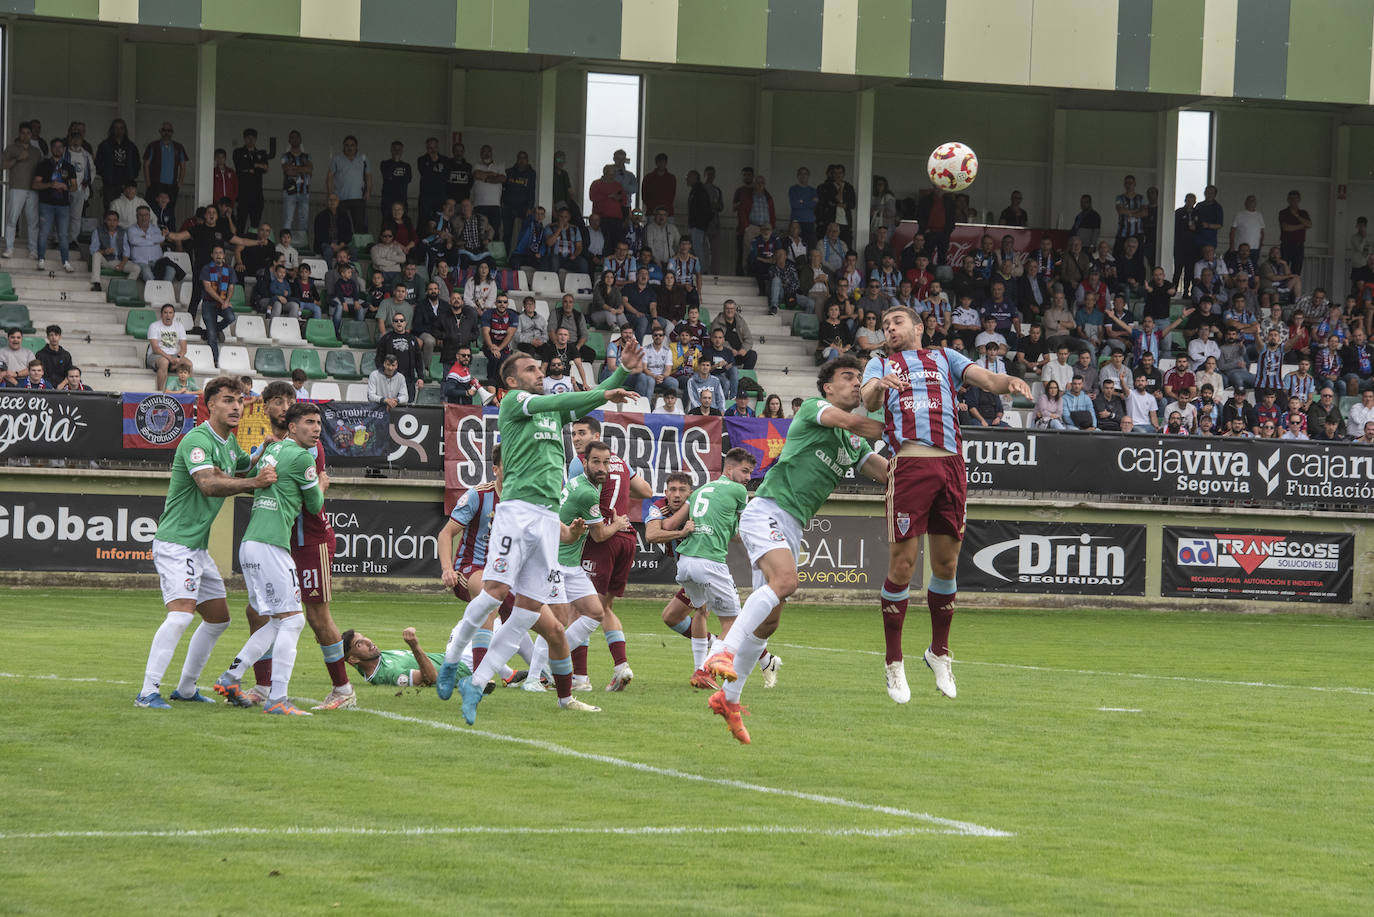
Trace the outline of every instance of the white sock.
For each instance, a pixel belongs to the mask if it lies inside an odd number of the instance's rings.
[[[262,658],[272,647],[277,634],[280,620],[274,616],[269,618],[267,623],[250,637],[236,656],[231,666],[226,672],[232,679],[241,680],[249,667]]]
[[[762,669],[767,667],[771,662],[773,658],[771,653],[764,651],[762,656],[758,661],[758,667]]]
[[[297,656],[297,643],[306,623],[304,614],[297,614],[279,619],[276,638],[272,644],[273,656],[271,702],[286,700],[289,682]]]
[[[483,590],[469,602],[462,618],[452,631],[450,639],[445,651],[445,663],[456,663],[460,661],[464,650],[471,641],[475,633],[484,623],[490,613],[500,607],[502,601],[493,597],[487,591]]]
[[[507,680],[514,674],[514,670],[508,665],[503,664],[499,673],[503,681]]]
[[[726,682],[724,688],[726,699],[732,702],[738,702],[745,684],[750,674],[758,663],[761,654],[766,646],[766,640],[759,638],[750,630],[741,629],[738,625],[731,632],[730,636],[733,641],[736,631],[740,631],[741,637],[735,657],[736,681]]]
[[[566,628],[566,633],[570,647],[579,645],[590,637],[600,625],[599,621],[587,615],[582,615]],[[547,645],[544,650],[547,652]]]
[[[707,657],[709,638],[698,638],[694,637],[690,639],[695,669],[701,669]]]
[[[187,612],[174,612],[170,611],[154,635],[145,669],[145,676],[140,696],[157,691],[161,680],[172,658],[182,636],[191,623],[193,615]]]
[[[528,678],[538,681],[543,671],[547,667],[549,654],[547,641],[542,636],[538,636],[532,643],[532,654],[529,660],[530,665]]]
[[[779,603],[776,595],[770,587],[765,585],[753,592],[745,603],[729,633],[723,642],[725,647],[742,661],[746,658],[741,655],[742,640],[746,634],[753,636],[758,627],[763,623]],[[753,654],[755,658],[763,648],[761,644]],[[745,664],[752,666],[754,659],[749,659]]]
[[[518,607],[513,608],[510,616],[494,633],[488,652],[472,677],[472,684],[483,687],[490,682],[498,668],[513,656],[522,635],[532,627],[539,619],[539,611],[526,609]]]
[[[517,650],[518,655],[526,661],[527,666],[531,663],[534,658],[535,649],[534,644],[527,632],[522,635],[521,642]]]
[[[185,698],[193,697],[196,693],[197,681],[202,672],[217,641],[230,625],[229,621],[215,623],[204,621],[195,630],[189,643],[186,657],[177,689],[177,694]]]

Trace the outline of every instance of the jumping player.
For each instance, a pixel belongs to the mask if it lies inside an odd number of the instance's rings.
[[[307,451],[318,443],[321,430],[321,411],[314,403],[297,403],[287,411],[288,438],[267,445],[258,463],[277,468],[277,481],[255,492],[249,523],[240,546],[239,559],[253,607],[270,618],[268,625],[251,635],[229,669],[215,682],[215,690],[237,706],[252,706],[239,684],[245,670],[271,648],[273,655],[272,692],[264,711],[269,714],[311,716],[291,703],[287,694],[295,660],[298,639],[306,623],[302,613],[300,581],[290,551],[292,530],[301,512],[319,513],[324,501],[315,461]]]
[[[300,581],[306,619],[322,652],[332,687],[324,702],[313,709],[329,710],[356,707],[356,701],[344,660],[342,637],[330,611],[332,592],[332,563],[335,547],[335,536],[327,516],[322,511],[312,514],[303,513],[292,528],[291,551]],[[288,382],[276,381],[267,385],[262,394],[263,405],[271,428],[261,447],[253,453],[255,462],[263,453],[268,444],[287,438],[286,414],[296,401],[295,389]],[[271,649],[253,665],[256,684],[248,698],[255,703],[264,703],[271,694]],[[327,493],[329,481],[325,466],[325,452],[322,444],[318,443],[309,450],[315,465],[321,493]],[[250,602],[246,610],[251,634],[269,623],[269,617],[257,613]]]
[[[637,549],[637,537],[632,527],[625,527],[609,540],[589,544],[583,555],[583,565],[603,604],[605,639],[614,664],[613,676],[605,691],[622,691],[634,675],[627,662],[627,647],[622,623],[613,610],[615,600],[624,594]],[[601,514],[606,519],[627,518],[630,498],[645,499],[653,495],[653,488],[618,456],[611,453],[607,479],[601,488]],[[572,423],[572,440],[574,451],[579,457],[584,455],[587,444],[600,438],[601,425],[595,418],[583,417]],[[591,690],[586,668],[586,646],[573,649],[574,690]],[[575,458],[569,467],[569,477],[582,473],[583,459]]]
[[[613,458],[609,445],[595,440],[585,444],[583,451],[583,472],[568,481],[561,494],[559,517],[563,525],[571,527],[580,519],[585,523],[578,537],[560,545],[558,559],[565,601],[553,607],[554,613],[564,624],[570,649],[581,645],[585,651],[586,639],[602,624],[604,609],[601,598],[583,566],[583,559],[591,544],[604,543],[631,527],[628,518],[620,515],[607,520],[602,516],[603,488],[608,479],[610,462]]]
[[[242,415],[242,393],[238,378],[218,375],[206,384],[202,393],[210,417],[185,435],[175,451],[165,505],[153,543],[153,556],[167,613],[152,641],[142,686],[135,702],[140,708],[169,709],[170,705],[159,693],[160,682],[181,638],[197,612],[203,621],[192,636],[177,689],[170,695],[173,701],[215,702],[197,690],[196,683],[219,636],[229,627],[230,619],[223,580],[208,550],[209,531],[226,497],[269,486],[276,480],[276,469],[266,466],[253,478],[235,478],[249,469],[249,456],[239,447],[233,432]]]
[[[592,391],[543,395],[543,372],[538,361],[521,352],[507,359],[498,371],[509,392],[501,402],[498,423],[503,463],[503,497],[493,517],[483,589],[469,604],[462,619],[452,632],[435,690],[442,700],[452,696],[461,651],[477,628],[513,589],[517,605],[494,635],[487,655],[472,676],[461,680],[464,719],[472,725],[484,688],[499,667],[513,654],[523,634],[532,628],[546,639],[560,708],[583,710],[595,709],[571,697],[572,666],[563,625],[542,604],[561,601],[561,575],[556,567],[561,528],[556,509],[564,478],[563,425],[608,402],[625,403],[637,396],[619,385],[642,365],[639,345],[632,341],[623,346],[620,367]]]
[[[721,477],[702,486],[692,493],[688,501],[692,530],[677,547],[678,558],[676,578],[705,631],[707,613],[714,613],[720,621],[722,636],[727,636],[740,610],[738,592],[726,562],[728,547],[738,528],[740,516],[748,502],[748,492],[743,484],[751,478],[756,461],[753,455],[743,448],[732,448],[723,458]],[[702,669],[707,654],[703,645],[700,658],[696,658],[697,643],[693,640],[695,673],[690,682],[695,687],[713,687],[714,683]],[[774,662],[769,672],[777,673]]]
[[[957,594],[956,573],[965,527],[967,483],[958,418],[958,389],[966,383],[994,394],[1018,394],[1029,398],[1029,387],[1022,379],[990,371],[949,348],[922,349],[923,325],[913,309],[895,306],[883,314],[887,355],[873,355],[864,371],[863,398],[867,410],[884,409],[884,438],[892,453],[887,482],[887,519],[890,548],[889,570],[881,594],[886,652],[887,693],[899,704],[910,700],[902,653],[902,631],[922,533],[927,535],[931,572],[927,595],[932,638],[923,659],[934,675],[937,689],[950,699],[957,696],[948,639]]]
[[[746,679],[765,649],[768,637],[776,630],[784,602],[798,587],[797,567],[802,530],[851,467],[875,481],[887,480],[888,461],[872,451],[868,442],[882,437],[882,425],[876,420],[852,413],[861,404],[860,379],[863,366],[857,358],[845,355],[825,363],[818,372],[817,383],[821,396],[806,400],[793,416],[782,453],[768,470],[755,496],[741,515],[739,533],[753,568],[754,590],[742,608],[722,650],[708,658],[703,668],[714,677],[731,682],[708,699],[710,709],[724,718],[732,734],[742,743],[750,743],[739,700]],[[736,658],[747,664],[735,667]]]

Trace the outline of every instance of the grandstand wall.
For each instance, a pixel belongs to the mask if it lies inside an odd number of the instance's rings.
[[[1226,510],[1206,507],[1120,505],[978,496],[970,498],[969,528],[999,521],[1019,530],[1054,522],[1094,532],[1140,527],[1144,554],[1125,557],[1125,580],[1139,579],[1142,595],[1117,594],[1076,584],[1020,587],[1038,591],[975,591],[969,586],[988,577],[966,577],[961,565],[961,605],[972,607],[1117,607],[1250,613],[1299,610],[1344,617],[1374,617],[1374,519],[1366,513],[1293,514],[1279,509]],[[149,512],[154,521],[166,489],[164,472],[10,467],[0,472],[0,543],[43,553],[44,559],[29,564],[13,549],[0,554],[0,582],[73,585],[115,584],[129,588],[153,588],[154,574],[127,572],[139,559],[108,541],[73,535],[79,525],[65,517],[83,515],[87,532],[94,532],[94,517],[104,515],[133,532],[130,540],[150,547]],[[1347,559],[1351,577],[1349,601],[1189,598],[1165,595],[1166,526],[1206,531],[1255,533],[1258,537],[1320,533],[1353,538],[1353,552]],[[436,601],[448,601],[439,584],[432,540],[443,523],[443,485],[437,480],[363,478],[334,473],[326,506],[346,508],[357,520],[340,519],[338,563],[346,570],[335,578],[338,591],[408,591],[433,593]],[[804,537],[809,556],[803,558],[801,601],[870,605],[886,563],[880,495],[836,495],[817,515],[827,523],[813,526]],[[241,499],[227,502],[211,533],[210,549],[226,576],[234,568],[234,512]],[[673,588],[632,578],[630,594],[641,597],[667,596]],[[23,538],[14,539],[16,509],[31,500]],[[45,522],[33,529],[33,515],[41,513],[54,522],[50,534]],[[861,526],[845,527],[845,518],[865,520]],[[127,509],[123,521],[116,517],[117,508]]]

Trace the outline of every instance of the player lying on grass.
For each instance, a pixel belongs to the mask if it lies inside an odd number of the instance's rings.
[[[489,652],[472,676],[459,682],[464,720],[472,725],[486,684],[515,651],[526,630],[535,629],[549,644],[550,665],[561,709],[598,710],[571,697],[572,665],[564,627],[543,604],[562,600],[561,577],[556,567],[561,524],[557,512],[564,476],[563,425],[608,402],[625,403],[638,396],[620,386],[631,372],[639,372],[643,359],[638,344],[632,340],[622,348],[619,368],[592,391],[543,395],[543,372],[539,362],[522,353],[508,358],[499,371],[509,391],[501,403],[498,421],[504,469],[503,497],[494,515],[483,591],[472,601],[451,636],[435,690],[442,700],[451,696],[457,678],[456,664],[462,648],[476,629],[513,589],[517,605],[494,635]]]
[[[886,507],[890,554],[888,575],[880,596],[886,648],[885,673],[888,693],[898,704],[910,701],[910,691],[903,668],[902,633],[911,583],[919,556],[920,535],[926,533],[932,574],[927,594],[932,636],[923,658],[935,676],[936,689],[949,698],[957,696],[948,641],[957,593],[956,572],[965,529],[967,482],[958,417],[958,390],[965,383],[997,395],[1016,394],[1029,398],[1029,388],[1023,380],[991,371],[947,347],[922,348],[924,326],[913,309],[895,306],[882,315],[887,353],[870,358],[863,376],[863,400],[868,410],[884,409],[884,437],[891,452]]]
[[[242,417],[242,392],[238,379],[226,375],[211,379],[202,391],[209,418],[185,435],[178,445],[172,463],[166,499],[153,544],[153,555],[167,615],[153,637],[136,706],[169,710],[170,704],[159,694],[160,683],[181,638],[197,612],[203,620],[191,638],[178,686],[171,700],[213,703],[213,699],[199,692],[195,685],[220,635],[229,627],[230,618],[224,582],[208,549],[209,533],[225,497],[265,488],[277,480],[276,468],[263,467],[253,479],[234,476],[249,471],[249,456],[239,447],[233,432]]]
[[[296,403],[286,412],[287,438],[267,445],[258,463],[277,468],[277,481],[254,492],[249,522],[239,549],[239,559],[252,606],[271,620],[249,638],[230,666],[215,683],[215,690],[237,706],[252,706],[239,684],[246,668],[262,657],[270,647],[273,654],[272,689],[264,713],[306,717],[312,714],[295,707],[288,698],[289,681],[294,667],[298,639],[305,626],[297,571],[289,549],[294,525],[301,512],[318,513],[324,504],[315,461],[307,451],[318,444],[321,431],[321,409],[313,403]]]
[[[748,745],[750,737],[743,724],[739,700],[745,681],[766,647],[768,637],[776,630],[784,603],[798,588],[797,568],[802,531],[851,467],[873,480],[886,481],[888,461],[872,451],[868,441],[882,437],[883,427],[878,421],[853,413],[861,404],[860,377],[864,365],[856,358],[845,355],[828,362],[818,371],[817,386],[822,396],[805,400],[790,422],[784,448],[740,518],[739,534],[751,562],[754,590],[742,608],[722,650],[708,658],[703,668],[712,676],[730,682],[707,701],[711,711],[723,717],[735,739]]]
[[[379,650],[376,644],[364,635],[352,629],[344,631],[342,635],[346,662],[357,670],[369,684],[408,687],[431,686],[437,681],[437,665],[443,665],[443,654],[425,652],[419,644],[414,627],[407,627],[402,632],[401,637],[408,650]],[[460,662],[458,670],[466,672],[468,667]]]
[[[332,687],[330,693],[316,709],[330,710],[356,706],[356,700],[345,666],[341,634],[330,613],[332,593],[332,561],[335,549],[335,536],[327,516],[322,509],[315,513],[302,513],[292,527],[290,551],[296,568],[303,600],[306,623],[311,629],[321,650]],[[296,391],[289,382],[275,381],[266,386],[261,396],[270,429],[263,443],[253,454],[255,462],[263,454],[268,444],[288,437],[286,414],[296,402]],[[245,696],[254,703],[265,703],[271,692],[272,656],[270,651],[253,666],[256,684]],[[323,445],[318,443],[309,450],[315,464],[321,495],[327,494],[329,485]],[[249,602],[246,610],[251,634],[270,622],[268,616],[259,614]]]

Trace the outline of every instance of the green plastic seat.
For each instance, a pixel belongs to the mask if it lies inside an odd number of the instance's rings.
[[[487,361],[484,355],[479,352],[473,354],[472,360],[469,368],[471,374],[475,379],[482,380],[486,378],[488,374],[488,366]]]
[[[341,323],[340,336],[343,344],[351,348],[370,349],[375,346],[375,322],[346,319]]]
[[[336,335],[332,319],[307,319],[305,338],[312,344],[318,347],[331,348],[337,348],[343,345]]]
[[[497,267],[505,267],[508,263],[508,254],[506,246],[502,241],[493,241],[488,244],[488,249]]]
[[[417,391],[415,402],[416,405],[437,405],[442,404],[442,393],[439,385],[427,385]]]
[[[594,354],[596,360],[604,360],[606,356],[606,338],[602,333],[589,330],[587,333],[587,346],[591,348]]]
[[[356,251],[368,251],[375,241],[373,234],[367,233],[359,233],[355,232],[352,237],[351,244],[351,248]]]
[[[1019,395],[1015,395],[1012,399],[1012,407],[1016,409],[1034,409],[1034,402],[1029,399]]]
[[[255,372],[264,376],[280,378],[289,376],[291,372],[288,368],[285,354],[282,349],[273,347],[259,347],[256,351],[254,362]]]
[[[16,328],[26,334],[30,334],[35,331],[27,306],[22,304],[14,303],[0,305],[0,327],[8,331]]]
[[[309,379],[325,379],[326,375],[318,352],[312,349],[297,348],[292,351],[290,357],[289,368],[292,373],[298,369],[304,370]]]
[[[699,307],[699,316],[701,322],[709,327],[711,320],[711,316],[709,310],[704,307]]]
[[[329,376],[335,379],[349,381],[356,381],[365,377],[358,370],[357,362],[353,353],[347,350],[332,350],[325,353],[324,369]]]
[[[6,272],[0,272],[0,302],[17,302],[18,296],[13,287],[11,275]]]
[[[125,333],[137,339],[141,340],[146,338],[148,329],[153,322],[157,320],[158,314],[156,310],[148,309],[136,309],[130,311],[126,314]]]
[[[230,303],[235,313],[242,314],[250,313],[252,310],[246,300],[244,289],[242,285],[235,285],[231,290]]]
[[[46,346],[46,338],[35,335],[25,335],[22,342],[22,346],[36,354]]]
[[[441,361],[441,355],[435,353],[431,358],[428,368],[428,380],[439,380],[444,376],[445,370]]]
[[[124,277],[118,277],[110,280],[106,290],[107,301],[123,307],[138,308],[146,306],[146,304],[139,294],[137,281]]]
[[[791,331],[794,336],[798,336],[805,340],[814,340],[818,338],[819,320],[814,314],[798,312],[793,318]]]

